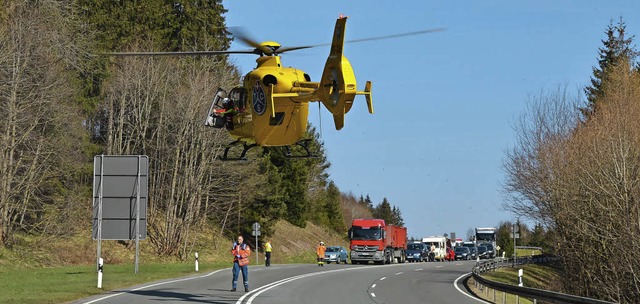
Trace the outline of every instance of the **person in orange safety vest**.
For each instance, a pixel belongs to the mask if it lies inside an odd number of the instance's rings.
[[[233,266],[232,270],[233,276],[232,283],[232,287],[231,291],[236,291],[238,277],[240,271],[242,271],[243,281],[245,289],[245,293],[249,291],[248,276],[248,266],[249,262],[250,248],[247,244],[243,243],[243,237],[238,235],[237,242],[234,242],[231,253],[234,257],[233,262]]]
[[[321,241],[317,247],[316,250],[318,266],[323,266],[324,264],[324,259],[326,248],[323,242]]]

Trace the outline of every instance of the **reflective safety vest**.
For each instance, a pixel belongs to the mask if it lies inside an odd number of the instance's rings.
[[[267,242],[264,246],[265,250],[265,252],[270,252],[272,251],[272,247],[269,241],[268,244]]]
[[[244,243],[240,245],[234,242],[231,252],[234,257],[234,262],[238,262],[240,260],[246,260],[241,262],[244,262],[239,264],[248,264],[248,258],[250,254],[250,250],[249,245],[248,247],[246,243]],[[240,259],[236,256],[240,255]]]

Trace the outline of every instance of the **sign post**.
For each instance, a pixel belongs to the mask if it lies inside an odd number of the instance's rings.
[[[253,224],[253,228],[252,235],[256,237],[256,245],[255,249],[256,255],[256,265],[260,264],[259,263],[258,244],[258,238],[260,234],[260,225],[258,222],[254,222]]]

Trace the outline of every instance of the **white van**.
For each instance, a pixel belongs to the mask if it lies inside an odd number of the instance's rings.
[[[434,259],[439,261],[443,261],[445,260],[446,252],[446,241],[447,241],[446,237],[442,236],[429,236],[431,237],[426,237],[422,238],[422,243],[424,243],[428,246],[429,250],[434,249]]]

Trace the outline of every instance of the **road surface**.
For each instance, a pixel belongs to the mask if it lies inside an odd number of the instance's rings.
[[[171,303],[258,304],[294,303],[315,304],[340,303],[463,303],[484,303],[469,295],[463,285],[461,277],[470,272],[475,262],[469,261],[452,262],[411,263],[384,265],[357,265],[331,264],[320,267],[314,264],[294,264],[265,266],[249,266],[250,292],[244,292],[241,278],[238,283],[238,291],[231,292],[231,272],[230,268],[220,270],[196,276],[153,283],[126,290],[117,291],[78,301],[73,303],[95,303],[99,304],[130,303]]]

